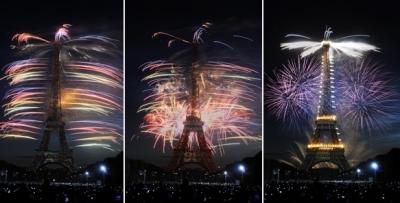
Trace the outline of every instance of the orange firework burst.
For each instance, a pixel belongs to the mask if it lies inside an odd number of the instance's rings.
[[[255,118],[257,113],[253,111],[259,97],[258,86],[254,83],[258,80],[256,71],[252,68],[223,61],[198,59],[204,57],[197,57],[188,62],[183,59],[161,60],[146,63],[139,68],[148,73],[142,80],[147,82],[150,89],[143,105],[139,108],[139,112],[146,112],[142,126],[142,132],[148,133],[155,136],[154,148],[161,141],[164,151],[167,144],[172,148],[182,134],[186,117],[194,112],[204,123],[203,128],[208,144],[214,151],[218,148],[222,155],[224,145],[240,144],[238,140],[246,143],[250,140],[260,140],[260,136],[253,132],[256,125]],[[205,23],[195,32],[192,41],[186,40],[164,32],[158,32],[152,36],[157,37],[165,36],[172,39],[168,41],[168,48],[175,42],[180,42],[191,45],[195,53],[204,42],[202,38],[210,27],[211,23]],[[190,146],[197,144],[196,136],[190,136],[189,141]],[[196,91],[195,105],[193,103],[193,91]],[[221,43],[219,40],[213,43]],[[196,69],[190,69],[193,65]]]

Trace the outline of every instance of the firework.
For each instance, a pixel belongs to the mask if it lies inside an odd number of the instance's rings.
[[[307,58],[301,59],[300,57],[296,60],[290,60],[287,65],[283,65],[283,68],[279,70],[274,74],[274,78],[268,78],[266,97],[266,102],[269,112],[277,116],[277,118],[285,122],[287,122],[293,127],[298,127],[302,120],[307,120],[315,115],[315,108],[314,104],[316,104],[319,93],[319,88],[320,62],[314,58]]]
[[[281,48],[284,50],[302,49],[301,57],[305,57],[310,55],[322,49],[324,45],[329,45],[330,49],[329,48],[330,56],[344,54],[348,56],[358,58],[362,57],[365,52],[372,51],[378,51],[379,49],[372,45],[362,42],[350,41],[346,41],[346,39],[357,37],[366,37],[369,35],[352,35],[344,37],[334,40],[335,41],[330,40],[330,36],[332,32],[330,28],[327,28],[324,35],[324,40],[320,42],[310,41],[310,38],[305,36],[294,34],[289,34],[285,37],[299,37],[307,40],[285,43],[281,43]]]
[[[16,138],[37,140],[42,133],[47,110],[46,103],[52,88],[49,83],[51,79],[51,65],[54,61],[54,49],[59,48],[58,61],[61,67],[60,82],[60,90],[61,94],[60,105],[62,110],[63,120],[66,124],[67,136],[76,143],[76,147],[100,147],[113,150],[120,149],[122,137],[120,121],[116,117],[122,113],[122,73],[120,69],[111,65],[99,62],[99,56],[109,55],[113,59],[117,54],[116,41],[106,37],[93,35],[78,37],[70,36],[70,24],[64,24],[55,34],[54,40],[48,40],[32,34],[24,33],[14,35],[12,39],[16,44],[13,48],[24,54],[28,55],[30,59],[17,61],[9,64],[4,68],[5,75],[3,79],[7,80],[11,88],[5,95],[4,113],[10,120],[1,124],[2,138]]]
[[[144,99],[145,103],[139,108],[138,112],[146,112],[144,122],[141,126],[143,132],[155,136],[154,147],[161,142],[164,151],[166,146],[174,147],[174,143],[179,140],[183,130],[186,117],[196,111],[197,116],[204,122],[203,129],[209,146],[213,149],[218,148],[223,154],[223,146],[235,144],[230,141],[241,140],[247,143],[250,140],[260,140],[259,136],[252,132],[252,126],[256,125],[254,119],[256,114],[253,109],[254,103],[258,102],[257,97],[259,93],[255,84],[257,72],[251,68],[223,61],[209,60],[196,61],[196,74],[191,74],[190,69],[193,62],[191,57],[190,61],[175,58],[174,60],[160,60],[147,63],[139,68],[148,73],[143,79],[149,85],[148,96]],[[172,39],[168,43],[169,48],[174,42],[180,42],[194,46],[200,46],[205,43],[203,38],[211,24],[206,22],[194,33],[192,41],[186,40],[164,32],[155,33],[154,37],[164,36]],[[196,76],[197,86],[196,104],[191,104],[192,80]],[[189,146],[197,144],[196,136],[189,136]],[[227,44],[220,41],[213,41],[214,44]]]
[[[347,129],[346,132],[370,133],[379,130],[384,130],[389,124],[389,120],[396,116],[398,111],[395,107],[398,95],[393,85],[388,73],[383,71],[383,66],[367,58],[361,59],[347,59],[337,70],[338,83],[336,85],[336,101],[340,104],[337,109],[338,121],[340,126]],[[291,61],[281,69],[274,73],[274,77],[269,79],[266,92],[266,104],[270,113],[276,116],[277,118],[290,123],[297,128],[303,122],[316,117],[317,110],[320,80],[320,64],[313,59],[307,58]]]
[[[359,124],[360,128],[383,123],[373,119],[378,114],[385,115],[385,105],[379,108],[376,104],[381,105],[393,96],[389,90],[388,84],[380,80],[382,76],[378,75],[378,69],[364,61],[359,64],[346,64],[346,60],[351,62],[352,58],[364,60],[360,58],[368,51],[378,51],[377,47],[363,42],[359,42],[348,40],[351,38],[368,36],[366,35],[354,35],[348,36],[334,40],[329,39],[332,32],[330,28],[326,28],[324,35],[324,39],[320,42],[310,41],[310,37],[294,34],[290,34],[285,37],[299,37],[306,40],[280,44],[282,49],[302,49],[300,56],[304,58],[320,50],[323,50],[321,61],[322,65],[319,74],[320,80],[316,73],[318,69],[315,64],[310,64],[315,67],[313,68],[297,63],[297,68],[303,68],[304,73],[293,67],[284,69],[277,74],[277,82],[269,86],[272,93],[267,102],[271,108],[278,107],[273,113],[281,117],[285,118],[287,113],[291,114],[294,120],[315,113],[313,106],[317,106],[318,115],[341,113],[348,112],[343,116],[352,118],[350,120]],[[316,98],[315,90],[318,90],[319,102],[317,105],[313,99]],[[336,63],[344,63],[343,68],[334,68]],[[337,89],[335,78],[342,76]],[[341,103],[339,112],[331,112],[337,108],[337,103]],[[307,79],[303,75],[311,76]],[[348,57],[338,57],[343,55]]]
[[[389,74],[382,71],[383,66],[368,59],[357,59],[355,60],[347,60],[339,73],[339,79],[337,87],[338,94],[338,101],[340,104],[338,107],[338,115],[343,119],[342,125],[364,133],[374,130],[378,130],[378,131],[386,129],[390,124],[389,120],[394,120],[398,110],[395,105],[398,101],[398,94],[395,90],[392,80],[388,75]]]

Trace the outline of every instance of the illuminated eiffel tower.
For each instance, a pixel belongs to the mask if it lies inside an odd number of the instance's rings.
[[[330,52],[330,43],[323,43],[323,50],[321,62],[321,75],[320,97],[318,109],[318,115],[315,122],[316,128],[312,137],[311,143],[308,144],[307,149],[306,157],[303,165],[303,169],[310,170],[314,167],[318,167],[320,163],[332,164],[336,165],[341,171],[349,169],[350,167],[344,155],[344,145],[338,137],[339,134],[336,122],[336,117],[335,110],[336,106],[333,93],[334,93],[334,64],[333,57]],[[329,34],[326,38],[328,41]]]
[[[33,164],[35,169],[37,170],[49,164],[56,164],[60,165],[64,167],[70,171],[72,171],[73,167],[73,163],[72,150],[68,146],[67,140],[65,134],[65,124],[62,119],[61,94],[60,82],[61,68],[60,56],[61,42],[54,42],[54,53],[52,65],[50,73],[51,77],[50,90],[48,94],[46,117],[45,124],[43,134],[37,153],[34,157]],[[59,140],[60,150],[56,151],[49,150],[49,143],[52,136],[56,136]]]
[[[169,170],[173,171],[179,168],[183,168],[186,164],[195,164],[200,166],[204,169],[210,172],[216,171],[216,166],[212,156],[212,152],[210,147],[206,140],[203,129],[203,123],[199,115],[198,104],[199,90],[197,81],[200,77],[200,74],[198,70],[201,66],[198,55],[198,49],[196,44],[192,44],[194,53],[194,62],[191,66],[190,73],[191,88],[189,102],[190,100],[190,107],[188,112],[190,112],[186,118],[183,131],[179,141],[177,145],[174,149],[172,158],[169,163],[168,168]],[[189,145],[189,136],[196,136],[198,143],[197,147]]]
[[[329,39],[332,32],[331,28],[327,27],[324,34],[324,38],[321,42],[312,40],[308,37],[295,34],[289,34],[285,37],[301,37],[302,41],[282,43],[280,48],[289,50],[298,49],[302,49],[301,58],[306,57],[322,49],[321,65],[320,82],[320,86],[318,112],[315,123],[316,127],[312,136],[311,142],[307,145],[307,153],[303,165],[303,169],[308,170],[315,168],[339,168],[341,171],[349,169],[349,165],[344,154],[344,145],[338,137],[339,134],[337,126],[336,118],[335,88],[335,82],[334,55],[337,53],[354,58],[361,57],[366,51],[378,51],[377,47],[363,42],[349,41],[344,40],[345,38],[356,37],[365,37],[369,35],[352,35],[340,38],[336,42]]]

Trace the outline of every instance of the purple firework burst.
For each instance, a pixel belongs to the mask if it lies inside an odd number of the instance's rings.
[[[399,101],[397,93],[388,74],[382,71],[382,65],[373,62],[369,59],[364,58],[362,59],[351,59],[347,60],[341,65],[336,68],[337,76],[336,81],[336,89],[337,113],[339,125],[344,128],[354,130],[359,133],[369,133],[383,130],[390,124],[387,122],[397,115],[398,110],[394,104]],[[304,122],[316,117],[319,93],[319,88],[320,62],[314,58],[299,58],[296,60],[289,60],[287,65],[275,72],[272,77],[268,77],[266,89],[266,104],[269,113],[273,115],[279,120],[299,129],[310,126],[304,126]]]
[[[305,58],[301,59],[300,57],[294,60],[289,60],[288,63],[274,73],[274,77],[268,77],[267,80],[268,81],[266,91],[266,103],[268,110],[280,120],[287,122],[293,127],[298,127],[300,123],[308,119],[315,114],[318,100],[319,88],[320,62],[314,58]]]
[[[341,69],[339,69],[339,74],[337,90],[339,94],[337,94],[339,103],[338,108],[338,116],[342,126],[346,128],[351,128],[361,133],[369,133],[376,130],[381,131],[387,128],[390,123],[387,121],[392,120],[398,110],[395,105],[398,101],[398,93],[396,92],[388,73],[382,71],[383,66],[369,59],[354,59],[346,61]]]

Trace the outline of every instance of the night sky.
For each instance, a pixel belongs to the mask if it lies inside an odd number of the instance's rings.
[[[90,34],[99,35],[104,35],[116,39],[120,41],[120,48],[122,53],[123,15],[123,7],[122,0],[110,0],[106,1],[96,0],[87,0],[83,1],[73,0],[67,1],[48,1],[52,3],[44,1],[2,1],[0,9],[1,28],[0,37],[0,67],[9,63],[22,58],[10,49],[11,42],[11,38],[15,33],[26,32],[40,35],[45,37],[53,37],[56,30],[61,25],[65,23],[72,24],[71,30],[71,35],[86,35]],[[21,140],[6,140],[2,139],[0,142],[0,160],[6,160],[19,165],[29,165],[38,146],[40,142]],[[79,165],[83,163],[91,163],[115,155],[107,150],[93,149],[76,149],[74,152],[75,165]],[[4,95],[8,87],[6,81],[0,81],[0,95]],[[122,56],[120,62],[117,66],[122,67]],[[0,114],[1,121],[6,119]],[[53,137],[52,141],[59,141]],[[0,110],[2,115],[3,109]]]
[[[152,2],[148,4],[135,1],[127,1],[126,4],[126,157],[129,159],[140,159],[161,166],[165,166],[171,155],[170,149],[163,155],[160,144],[153,150],[154,137],[147,135],[141,134],[138,126],[142,123],[144,114],[140,114],[136,113],[139,107],[143,103],[145,84],[140,81],[144,76],[138,67],[144,63],[150,61],[162,59],[166,59],[174,53],[174,50],[168,49],[166,40],[156,40],[151,38],[152,34],[159,31],[171,32],[180,36],[191,37],[193,30],[204,22],[212,22],[217,33],[234,34],[240,33],[250,37],[254,40],[245,56],[248,60],[259,71],[261,79],[261,1],[237,2],[225,0],[223,1],[164,1]],[[218,164],[224,164],[239,160],[245,157],[254,155],[261,150],[261,142],[226,148],[226,155],[222,157],[218,155],[215,158]],[[255,107],[257,112],[261,112],[261,101],[259,107]]]
[[[168,58],[173,52],[166,47],[166,41],[155,40],[151,39],[153,32],[164,31],[187,36],[191,34],[194,28],[207,21],[212,22],[218,30],[223,30],[227,33],[241,32],[255,40],[253,49],[247,54],[253,64],[261,70],[261,56],[261,1],[208,1],[195,2],[181,1],[154,1],[150,3],[126,1],[126,153],[126,158],[141,159],[164,166],[170,154],[163,154],[160,149],[153,149],[153,137],[141,135],[138,128],[144,115],[136,113],[138,108],[143,102],[145,85],[139,81],[143,78],[143,73],[137,68],[142,64],[149,61]],[[289,33],[303,34],[316,39],[322,38],[326,25],[333,28],[332,38],[353,34],[367,34],[371,36],[366,41],[379,47],[382,52],[373,54],[374,59],[384,64],[387,71],[396,79],[400,76],[400,54],[398,50],[400,31],[400,16],[396,3],[369,1],[358,2],[342,1],[330,1],[308,3],[304,1],[277,1],[273,3],[265,2],[264,18],[264,33],[265,47],[264,70],[266,75],[270,75],[273,69],[278,68],[295,54],[280,50],[279,44],[285,40],[284,36]],[[33,1],[25,3],[15,1],[12,3],[3,1],[0,10],[1,27],[0,38],[0,67],[20,58],[10,48],[11,38],[15,33],[26,32],[51,36],[59,25],[66,23],[72,24],[72,34],[94,34],[105,35],[122,41],[122,1],[111,0],[107,1],[94,0],[86,1],[71,0],[49,4],[38,4]],[[269,157],[281,157],[286,155],[294,141],[305,142],[306,138],[303,134],[284,130],[286,124],[275,121],[272,116],[265,112],[264,152]],[[0,159],[23,165],[28,165],[39,142],[0,140]],[[388,151],[400,145],[400,120],[394,120],[391,128],[383,135],[364,136],[359,138],[372,153],[368,156]],[[223,157],[216,156],[218,162],[223,164],[238,160],[246,156],[252,156],[260,150],[260,144],[227,148],[227,155]],[[113,155],[103,150],[76,150],[74,155],[77,163],[88,163]],[[0,96],[9,88],[4,81],[0,81]],[[400,84],[397,89],[400,93]],[[360,160],[366,158],[359,156]]]
[[[265,46],[264,50],[265,56],[264,70],[266,75],[271,75],[273,69],[278,68],[290,58],[296,57],[295,55],[296,51],[291,52],[287,51],[281,51],[279,45],[285,40],[284,36],[289,33],[294,33],[309,36],[313,39],[317,40],[322,39],[326,25],[332,27],[333,33],[330,37],[335,38],[353,34],[367,34],[371,36],[365,40],[368,42],[379,47],[381,52],[372,54],[372,57],[379,62],[383,63],[385,71],[391,73],[392,79],[396,80],[397,87],[397,91],[400,92],[400,86],[398,80],[400,73],[400,52],[398,51],[400,31],[400,15],[396,3],[389,3],[389,1],[323,1],[319,2],[291,1],[280,1],[273,4],[265,3],[265,24],[264,32]],[[267,158],[278,158],[287,157],[288,151],[295,141],[306,142],[306,136],[302,133],[285,130],[285,124],[274,120],[273,116],[265,112],[265,133],[264,146],[265,154]],[[362,148],[364,152],[351,157],[357,162],[373,156],[379,153],[385,153],[393,147],[398,147],[400,143],[400,121],[396,119],[391,121],[392,125],[383,135],[367,135],[358,137],[360,145],[355,143],[354,148]]]

